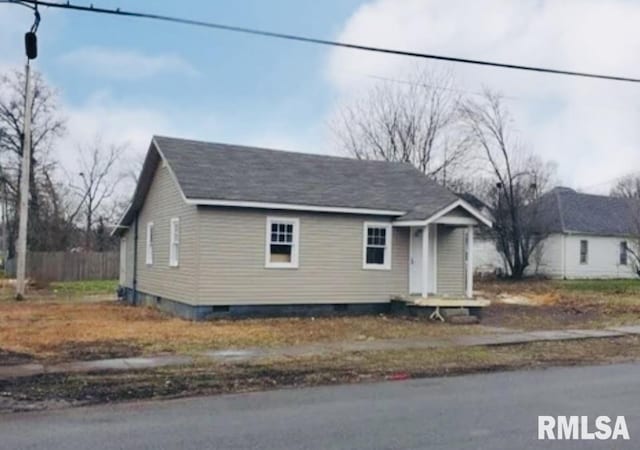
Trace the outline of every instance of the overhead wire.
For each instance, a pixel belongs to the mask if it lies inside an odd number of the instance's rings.
[[[253,28],[225,24],[194,19],[190,19],[152,13],[130,11],[119,8],[113,9],[96,7],[92,4],[86,6],[77,4],[35,0],[5,0],[1,3],[18,4],[25,6],[34,5],[85,12],[155,20],[209,28],[233,32],[322,45],[363,51],[441,61],[524,71],[615,81],[623,82],[640,83],[640,78],[625,76],[603,74],[509,63],[504,63],[479,59],[464,58],[451,56],[351,43]]]

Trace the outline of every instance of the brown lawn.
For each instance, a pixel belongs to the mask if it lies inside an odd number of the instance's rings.
[[[100,292],[101,286],[84,286],[75,294],[75,286],[65,286],[65,298],[48,295],[32,295],[28,301],[0,300],[0,365],[32,358],[51,361],[82,360],[175,352],[190,353],[210,349],[274,346],[343,341],[401,338],[436,338],[454,335],[490,332],[495,326],[519,329],[593,328],[640,323],[640,280],[613,281],[565,282],[540,281],[515,283],[505,282],[481,282],[476,285],[484,296],[496,301],[484,311],[481,325],[455,325],[435,323],[423,318],[418,319],[382,316],[224,320],[193,322],[169,316],[153,309],[127,306],[111,301],[95,301],[94,292]],[[502,301],[512,299],[523,300],[528,304],[509,304]]]
[[[318,318],[295,318],[224,320],[194,322],[172,317],[150,308],[132,307],[110,302],[87,303],[81,302],[24,302],[2,301],[0,305],[0,347],[9,351],[30,354],[37,358],[61,360],[70,359],[91,359],[163,352],[187,352],[210,349],[289,345],[318,342],[419,337],[439,337],[455,334],[482,333],[483,327],[471,325],[451,325],[431,322],[425,319],[415,320],[406,318],[379,316]]]

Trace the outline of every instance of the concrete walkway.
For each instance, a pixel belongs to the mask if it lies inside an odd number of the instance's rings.
[[[475,335],[462,335],[436,339],[421,338],[356,341],[311,344],[269,348],[252,348],[219,350],[202,352],[197,356],[208,358],[213,361],[230,363],[239,362],[246,362],[263,358],[310,356],[320,356],[346,352],[365,351],[400,350],[501,345],[518,344],[546,341],[558,341],[618,337],[629,335],[640,335],[640,325],[599,329],[575,329],[530,331],[526,332],[504,329],[491,333]],[[51,373],[79,373],[105,370],[122,371],[170,366],[189,365],[194,363],[194,357],[182,355],[167,355],[165,356],[139,357],[83,361],[49,365],[36,363],[8,366],[0,366],[0,378],[8,378],[23,377]]]

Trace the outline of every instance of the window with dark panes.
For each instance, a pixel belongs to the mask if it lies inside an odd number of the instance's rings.
[[[580,264],[587,264],[588,262],[588,241],[586,240],[581,240],[580,243]]]
[[[384,265],[385,261],[387,238],[387,229],[378,227],[368,227],[367,230],[366,264],[379,265]]]
[[[292,262],[294,239],[293,240],[294,227],[293,223],[271,222],[270,257],[270,261],[274,263],[288,263]]]
[[[622,241],[620,242],[619,253],[619,264],[622,265],[627,265],[628,260],[627,258],[627,254],[628,246],[627,241]]]

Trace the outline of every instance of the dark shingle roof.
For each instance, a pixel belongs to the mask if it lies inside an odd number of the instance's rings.
[[[184,194],[188,199],[244,201],[332,207],[359,208],[406,212],[415,210],[414,219],[425,219],[458,199],[453,193],[428,178],[408,163],[356,160],[347,158],[289,152],[250,147],[196,141],[156,136],[153,140],[173,171]]]
[[[580,193],[568,188],[560,187],[554,189],[540,199],[537,209],[537,222],[549,232],[579,233],[616,236],[626,236],[640,233],[639,226],[640,203],[636,200]]]

